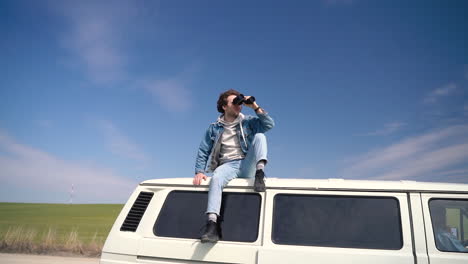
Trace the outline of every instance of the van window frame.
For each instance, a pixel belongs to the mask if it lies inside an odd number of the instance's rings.
[[[261,223],[261,219],[263,207],[263,199],[266,199],[259,193],[255,192],[230,190],[228,191],[224,190],[222,194],[227,195],[231,194],[242,195],[255,196],[255,198],[258,198],[258,205],[256,219],[259,220],[255,222],[256,230],[255,239],[247,241],[231,240],[224,240],[222,237],[218,242],[240,243],[255,244],[259,239],[262,233],[260,228],[262,227]],[[168,192],[165,196],[161,208],[158,213],[156,220],[153,225],[152,232],[153,235],[159,238],[178,239],[200,239],[199,237],[195,238],[190,237],[172,236],[162,236],[157,234],[157,226],[162,216],[162,211],[166,208],[169,196],[174,193],[194,193],[198,194],[203,193],[208,196],[208,191],[200,190],[202,191],[194,190],[189,190],[175,189]],[[223,214],[224,208],[223,208],[225,200],[224,198],[221,205],[221,210],[220,214]],[[205,215],[200,215],[205,219],[207,219]],[[196,227],[198,232],[198,228],[202,228],[205,226]],[[202,223],[205,224],[206,220]]]
[[[432,228],[432,235],[434,239],[434,246],[436,250],[443,253],[468,254],[468,252],[454,251],[452,251],[440,249],[437,243],[436,230],[435,232],[433,217],[431,209],[431,202],[436,201],[434,200],[451,201],[463,201],[467,203],[468,203],[468,199],[461,198],[445,197],[447,198],[441,197],[432,197],[428,200],[427,205],[427,207],[429,212],[430,220],[430,224]],[[465,215],[460,212],[460,222],[461,227],[459,231],[461,234],[461,238],[465,237],[464,236],[464,229],[463,222],[464,224],[463,217]],[[449,207],[445,207],[446,210]],[[468,219],[468,214],[466,214],[466,215]],[[468,238],[464,241],[468,241]]]
[[[397,251],[402,250],[404,247],[405,249],[402,218],[402,210],[401,206],[400,201],[397,197],[389,195],[367,195],[355,194],[357,195],[349,194],[333,194],[329,193],[325,194],[315,193],[296,193],[283,192],[279,193],[275,193],[272,199],[272,205],[271,234],[270,239],[274,245],[283,246],[288,246],[321,247],[331,248],[354,249],[377,250]],[[355,198],[378,199],[390,199],[396,201],[396,208],[398,213],[397,220],[398,218],[399,241],[399,248],[379,248],[357,247],[347,247],[337,246],[321,245],[294,243],[278,243],[274,238],[274,230],[276,222],[275,214],[277,209],[276,206],[276,199],[278,195],[283,196],[297,196],[318,197],[322,197],[343,198],[341,199],[350,198]]]

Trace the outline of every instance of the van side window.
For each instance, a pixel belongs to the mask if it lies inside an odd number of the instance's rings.
[[[448,252],[461,252],[468,253],[468,200],[436,199],[431,199],[429,202],[429,207],[436,246],[438,250]]]
[[[291,194],[277,194],[274,199],[272,241],[276,244],[352,248],[385,249],[396,250],[401,249],[403,244],[402,239],[400,211],[398,199],[391,197],[336,196],[301,195]]]
[[[207,218],[206,214],[207,196],[207,192],[187,191],[172,191],[168,195],[152,230],[156,236],[195,239],[199,239],[203,231],[202,228],[206,224]],[[258,235],[261,201],[261,196],[256,193],[243,193],[223,192],[220,216],[222,233],[221,241],[256,242]]]

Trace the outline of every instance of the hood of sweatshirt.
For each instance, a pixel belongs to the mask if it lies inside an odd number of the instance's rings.
[[[224,114],[220,115],[217,120],[217,122],[222,124],[223,126],[225,125],[229,125],[231,126],[239,124],[244,118],[244,115],[241,113],[239,113],[239,114],[235,120],[231,122],[228,122],[224,120]]]
[[[248,147],[245,137],[242,125],[242,120],[243,120],[245,116],[241,113],[240,112],[236,119],[232,122],[226,122],[224,119],[224,114],[220,115],[218,118],[217,122],[223,125],[224,126],[226,125],[231,126],[235,126],[240,123],[240,127],[241,135],[244,141],[245,146]]]

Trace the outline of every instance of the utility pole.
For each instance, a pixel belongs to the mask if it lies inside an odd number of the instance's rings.
[[[73,203],[74,188],[74,184],[72,182],[70,193],[70,198],[69,202],[71,206]]]

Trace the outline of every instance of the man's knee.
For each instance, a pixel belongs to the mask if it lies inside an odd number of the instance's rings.
[[[266,142],[266,137],[264,133],[256,133],[253,140],[255,141]]]
[[[210,185],[212,185],[218,187],[222,189],[227,185],[231,178],[230,175],[229,175],[225,173],[214,173],[211,179]]]
[[[210,185],[218,187],[223,187],[223,178],[218,174],[214,174],[211,178]]]

